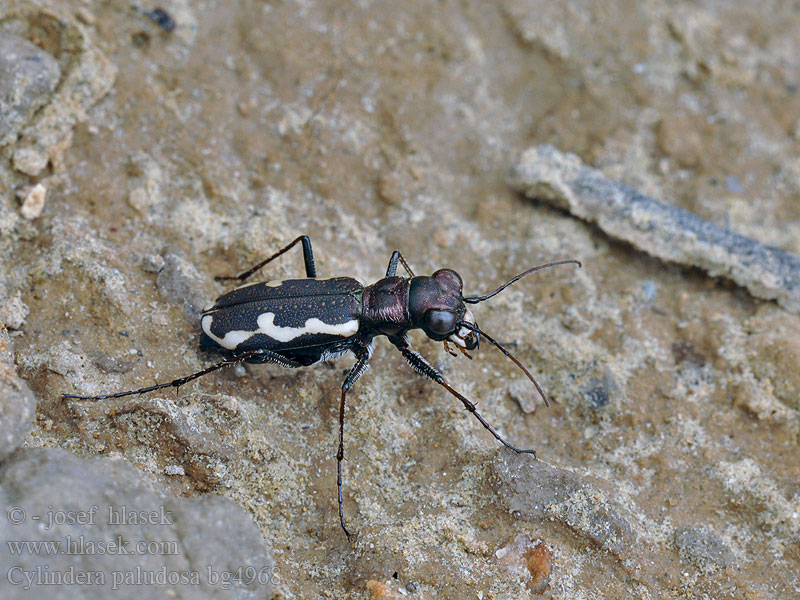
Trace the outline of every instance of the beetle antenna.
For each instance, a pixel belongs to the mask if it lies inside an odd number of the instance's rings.
[[[521,273],[510,280],[491,293],[483,296],[478,296],[464,297],[463,302],[471,304],[476,304],[491,298],[499,293],[507,287],[530,273],[543,269],[566,264],[575,263],[579,268],[583,266],[580,261],[573,259],[569,259],[546,263],[531,268]]]
[[[541,387],[526,367],[500,343],[495,340],[485,332],[481,330],[475,325],[464,322],[459,325],[469,329],[486,338],[491,344],[495,346],[518,366],[526,375],[534,385],[547,407],[550,407],[550,403],[547,397]]]

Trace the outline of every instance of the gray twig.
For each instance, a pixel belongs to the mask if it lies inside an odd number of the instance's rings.
[[[529,197],[543,200],[580,218],[596,224],[609,235],[625,241],[658,258],[701,268],[713,276],[725,276],[744,287],[755,297],[776,301],[787,310],[800,313],[800,257],[777,248],[763,244],[704,220],[685,210],[659,202],[607,177],[603,173],[584,164],[575,154],[563,153],[548,145],[541,145],[527,149],[514,170],[513,184]]]

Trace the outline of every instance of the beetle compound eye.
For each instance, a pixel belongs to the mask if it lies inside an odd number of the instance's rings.
[[[451,312],[432,309],[426,312],[424,316],[425,323],[430,330],[437,334],[445,335],[448,334],[454,330],[456,325],[456,315]]]
[[[439,279],[446,279],[452,281],[453,285],[457,287],[460,291],[463,287],[463,282],[461,276],[455,271],[451,269],[439,269],[433,273],[432,277]]]

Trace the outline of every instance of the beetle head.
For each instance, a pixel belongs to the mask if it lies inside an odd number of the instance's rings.
[[[519,367],[532,382],[544,401],[549,407],[549,402],[543,391],[527,368],[500,343],[479,328],[466,304],[477,304],[493,297],[523,277],[538,270],[571,263],[581,267],[581,262],[571,259],[547,263],[533,267],[514,277],[487,295],[462,297],[463,280],[455,271],[442,268],[429,277],[412,277],[409,294],[409,309],[413,326],[422,328],[431,339],[444,342],[447,350],[447,342],[453,342],[463,354],[469,357],[466,351],[478,348],[481,336],[497,348]]]
[[[479,336],[476,331],[463,326],[465,322],[475,326],[475,319],[465,304],[462,297],[463,282],[459,274],[450,269],[441,269],[428,276],[413,277],[411,281],[409,295],[409,310],[413,326],[422,328],[428,337],[436,341],[451,341],[463,350],[472,350],[479,346]]]

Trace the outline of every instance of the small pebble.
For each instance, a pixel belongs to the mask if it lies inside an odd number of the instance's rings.
[[[434,232],[432,238],[435,244],[440,247],[445,248],[449,247],[452,242],[451,235],[444,229],[440,228]]]
[[[21,147],[14,151],[13,158],[13,164],[15,169],[25,174],[32,176],[38,175],[47,165],[49,161],[49,157],[47,153],[26,147]]]
[[[165,268],[166,262],[162,256],[157,254],[149,254],[144,256],[142,262],[142,267],[146,272],[153,273],[158,273]]]
[[[26,304],[22,301],[20,292],[18,290],[13,296],[5,298],[0,298],[0,327],[6,326],[8,329],[17,330],[21,329],[30,310]]]
[[[145,14],[165,32],[170,33],[176,28],[176,21],[164,10],[160,8],[157,8],[152,11]]]
[[[527,379],[518,378],[507,385],[507,391],[509,396],[517,402],[523,412],[529,414],[535,412],[536,408],[536,400],[538,397],[535,390],[531,386]]]
[[[520,533],[504,546],[495,552],[499,564],[504,566],[510,570],[526,569],[530,575],[530,579],[526,583],[528,588],[532,593],[541,594],[547,589],[552,568],[552,552],[541,539],[531,540],[527,534]]]
[[[651,302],[655,299],[656,293],[656,287],[654,282],[648,280],[643,283],[642,288],[643,292],[647,301]]]
[[[725,185],[727,190],[732,193],[737,194],[743,194],[744,189],[738,178],[734,175],[727,175],[725,179]]]
[[[591,407],[596,409],[601,408],[607,405],[609,401],[608,394],[601,384],[583,392]]]
[[[366,586],[370,598],[376,600],[400,600],[404,598],[402,595],[385,584],[374,580],[368,580]]]
[[[528,583],[528,587],[532,593],[543,594],[549,584],[549,580],[552,569],[552,552],[541,540],[537,540],[533,548],[530,548],[525,554],[528,569],[531,574],[531,579]]]
[[[42,183],[38,183],[28,191],[23,201],[21,208],[21,214],[25,219],[32,220],[40,216],[43,210],[46,198],[46,188]]]
[[[717,535],[714,531],[703,525],[696,525],[677,529],[674,534],[674,542],[682,557],[692,562],[701,568],[707,568],[712,565],[718,567],[729,567],[735,564],[735,559],[731,550]]]

